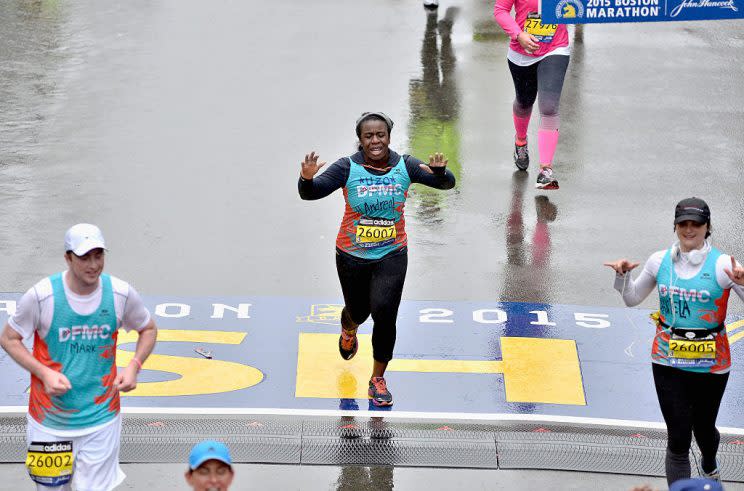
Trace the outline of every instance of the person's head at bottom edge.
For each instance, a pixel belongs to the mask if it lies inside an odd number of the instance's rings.
[[[678,480],[671,484],[669,491],[721,491],[725,488],[717,481],[712,479],[700,478],[692,478],[686,479]]]
[[[225,491],[229,489],[234,477],[231,457],[227,446],[220,442],[212,440],[205,440],[195,445],[192,449],[189,456],[189,467],[185,474],[186,482],[195,491]]]

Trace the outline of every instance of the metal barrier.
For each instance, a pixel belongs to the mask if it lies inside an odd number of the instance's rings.
[[[206,438],[220,439],[230,447],[234,462],[255,463],[360,465],[385,465],[431,467],[570,470],[654,476],[664,476],[665,431],[655,430],[569,424],[501,422],[455,422],[358,416],[232,416],[212,415],[168,416],[158,415],[123,415],[121,461],[127,463],[185,463],[191,445]],[[22,462],[25,457],[25,415],[0,416],[0,462]],[[722,434],[718,459],[724,480],[744,482],[744,441],[739,437]],[[693,447],[691,459],[694,464],[699,458],[699,451]]]

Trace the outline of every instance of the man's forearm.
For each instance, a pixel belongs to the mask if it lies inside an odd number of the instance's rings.
[[[21,339],[10,338],[4,334],[3,335],[0,344],[10,357],[23,368],[34,375],[40,378],[42,377],[44,371],[49,369],[37,360],[36,360],[23,343]]]
[[[140,331],[136,345],[135,352],[135,357],[142,365],[149,356],[154,348],[157,336],[157,328],[154,322],[152,320],[144,329]]]

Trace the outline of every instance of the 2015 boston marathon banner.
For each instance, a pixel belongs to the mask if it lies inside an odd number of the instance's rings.
[[[648,310],[602,307],[494,302],[404,301],[400,308],[396,348],[386,376],[396,402],[390,411],[420,414],[445,413],[478,419],[497,418],[506,415],[559,418],[594,418],[653,423],[662,423],[653,384],[649,351],[654,332]],[[360,350],[352,361],[343,361],[338,352],[341,301],[335,298],[250,297],[240,298],[186,298],[144,297],[159,326],[158,345],[144,365],[137,388],[123,397],[124,411],[174,411],[234,412],[242,410],[291,411],[335,410],[366,411],[379,410],[368,402],[367,387],[372,365],[371,320],[360,327]],[[744,322],[741,315],[731,315],[727,322],[734,365],[717,424],[731,428],[742,428],[741,408],[744,403]],[[29,376],[4,353],[0,351],[0,407],[24,411],[28,400]],[[121,331],[118,337],[117,365],[126,366],[132,358],[137,334]],[[76,348],[76,340],[102,331],[91,326],[72,326],[64,339],[75,356],[94,356]],[[0,294],[0,323],[14,312],[19,294]]]
[[[744,19],[744,0],[541,0],[541,19],[544,24],[571,24],[633,22],[684,21],[727,19]]]

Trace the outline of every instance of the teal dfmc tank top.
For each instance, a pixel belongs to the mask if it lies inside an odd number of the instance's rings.
[[[396,165],[383,175],[376,175],[370,172],[362,165],[351,160],[349,176],[343,189],[346,206],[336,244],[339,249],[354,256],[366,259],[379,259],[408,245],[405,230],[404,207],[411,181],[403,156]]]
[[[57,429],[78,429],[100,425],[114,418],[119,412],[120,405],[118,392],[114,386],[117,371],[115,361],[117,337],[117,322],[111,278],[105,274],[101,274],[102,296],[100,306],[91,315],[81,315],[72,310],[65,294],[62,273],[50,277],[54,298],[54,310],[52,322],[46,337],[42,339],[37,332],[34,344],[34,356],[46,366],[65,374],[73,388],[59,397],[47,395],[39,378],[33,377],[28,411],[34,419],[46,427]]]
[[[730,347],[725,329],[717,330],[725,321],[730,290],[722,288],[717,281],[716,272],[716,263],[721,254],[719,250],[712,248],[708,254],[701,269],[694,277],[686,279],[679,278],[675,272],[670,250],[665,254],[657,274],[657,286],[659,297],[661,322],[657,324],[657,331],[652,347],[652,361],[656,363],[699,373],[721,373],[730,369],[731,364]],[[686,330],[698,332],[713,344],[705,350],[710,350],[709,358],[692,357],[688,355],[680,356],[680,351],[675,351],[683,348],[681,344],[689,343]],[[673,329],[683,330],[684,335],[674,336]]]

